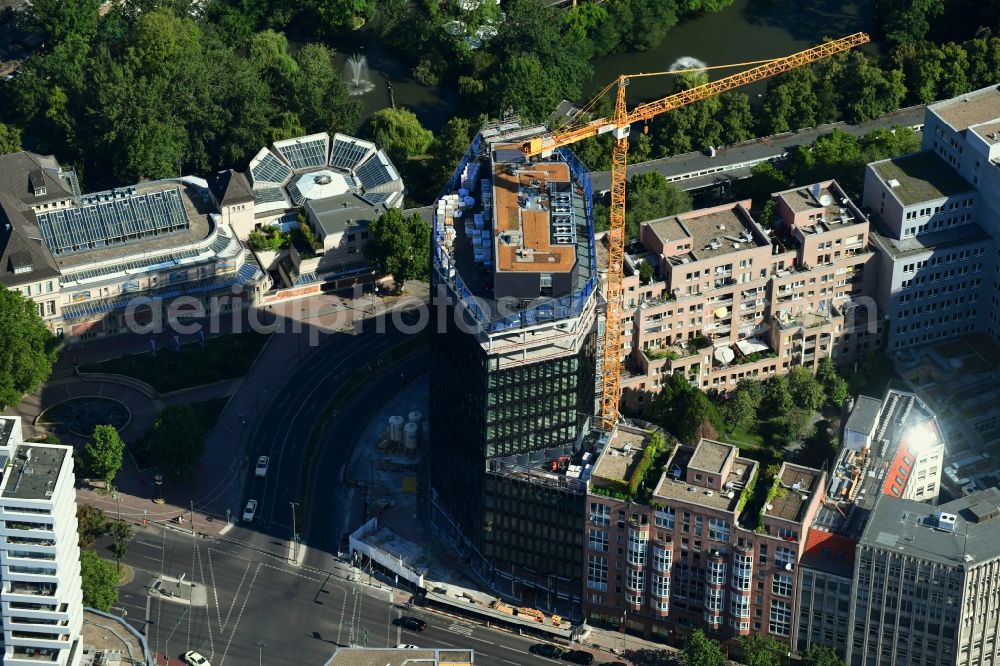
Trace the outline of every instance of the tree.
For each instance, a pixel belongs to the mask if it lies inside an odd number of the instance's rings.
[[[785,649],[782,643],[768,636],[755,634],[741,637],[740,642],[740,647],[743,654],[744,661],[747,666],[780,666]]]
[[[820,103],[814,88],[817,84],[818,78],[815,70],[809,67],[792,70],[770,81],[760,107],[758,131],[761,136],[765,136],[812,127],[818,124]]]
[[[383,108],[373,114],[366,123],[364,134],[379,146],[397,163],[401,163],[410,158],[426,153],[434,139],[433,133],[422,126],[419,120],[413,112],[404,108]]]
[[[626,208],[626,238],[638,237],[641,223],[690,211],[692,206],[691,198],[686,192],[667,181],[664,175],[656,171],[649,171],[632,176],[627,185],[628,201]]]
[[[941,15],[945,8],[945,0],[877,0],[875,4],[876,15],[888,40],[897,44],[902,44],[924,40],[930,31],[931,20]]]
[[[99,557],[94,550],[81,550],[80,556],[83,602],[85,606],[94,608],[108,613],[118,600],[117,582],[118,578],[115,568],[108,562]]]
[[[831,405],[838,407],[841,405],[848,395],[848,386],[847,382],[837,371],[832,361],[829,357],[822,357],[819,363],[816,377],[822,386],[826,394]]]
[[[751,176],[743,186],[743,191],[746,196],[752,199],[752,207],[761,208],[771,197],[772,193],[788,189],[792,183],[789,177],[770,162],[762,162],[751,168]],[[764,224],[769,221],[762,217],[760,221]]]
[[[18,152],[22,150],[22,133],[19,127],[12,125],[0,123],[0,155]]]
[[[746,378],[740,380],[727,401],[723,404],[722,411],[726,420],[730,425],[732,429],[745,429],[749,427],[755,418],[763,397],[763,390],[759,382],[752,379]]]
[[[654,276],[654,270],[652,265],[647,261],[643,261],[639,266],[639,274],[641,285],[648,285]]]
[[[459,117],[453,117],[441,128],[436,137],[431,152],[433,156],[432,168],[434,173],[431,181],[442,188],[453,174],[462,157],[468,149],[472,140],[473,130],[469,120]]]
[[[366,261],[382,273],[391,273],[397,286],[401,286],[408,279],[428,279],[429,273],[430,228],[417,213],[406,218],[399,209],[391,209],[369,225],[369,233],[370,239],[363,249]]]
[[[803,442],[803,447],[799,453],[800,459],[813,467],[820,467],[823,461],[831,461],[836,454],[837,446],[833,435],[830,430],[830,422],[824,419],[817,422],[813,431]]]
[[[82,550],[91,546],[100,538],[108,533],[109,527],[107,515],[100,508],[85,504],[77,504],[78,535],[79,545]]]
[[[803,666],[845,666],[845,662],[838,657],[836,653],[832,648],[825,646],[819,646],[813,645],[803,656]]]
[[[721,644],[717,641],[706,636],[701,629],[695,629],[686,641],[683,651],[686,666],[723,666],[727,663],[723,654]]]
[[[84,460],[89,473],[104,480],[106,488],[110,489],[117,473],[121,467],[124,444],[118,432],[112,425],[96,425],[91,438],[84,447]]]
[[[666,430],[683,442],[693,442],[709,415],[711,407],[709,400],[701,390],[692,386],[682,374],[672,374],[663,384],[660,391],[654,398],[652,411],[654,419]]]
[[[50,44],[62,42],[70,35],[77,35],[89,40],[96,33],[99,19],[99,10],[102,4],[102,0],[33,0],[28,6],[27,17],[30,24],[43,33],[45,41]]]
[[[109,532],[112,538],[112,543],[108,545],[108,550],[112,552],[116,560],[117,567],[120,571],[120,562],[128,551],[129,543],[133,535],[132,527],[126,522],[122,521],[116,521],[111,524]]]
[[[812,411],[817,409],[824,403],[826,396],[822,387],[810,370],[802,366],[793,366],[788,375],[788,388],[796,405],[803,409]]]
[[[206,436],[203,426],[190,406],[186,404],[169,406],[162,411],[140,445],[148,459],[152,461],[168,478],[175,479],[183,478],[199,460],[204,452]]]
[[[844,97],[846,101],[843,108],[844,120],[852,124],[860,123],[894,111],[900,108],[902,100],[906,92],[902,72],[897,69],[884,71],[870,58],[862,53],[854,52],[849,59],[843,81],[845,88]]]
[[[323,44],[310,43],[302,47],[294,58],[298,66],[291,82],[291,105],[307,132],[318,132],[353,131],[360,115],[361,103],[358,98],[349,95],[347,86],[334,66],[334,51]]]
[[[783,376],[773,376],[766,379],[763,383],[763,395],[760,407],[760,411],[762,418],[780,417],[788,413],[793,408],[793,400],[789,391],[787,379]]]
[[[18,403],[25,394],[34,392],[49,375],[56,357],[59,342],[49,331],[38,314],[38,306],[19,292],[0,285],[0,411]]]

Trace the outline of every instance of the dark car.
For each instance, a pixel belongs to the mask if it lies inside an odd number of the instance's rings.
[[[550,644],[540,643],[531,646],[529,650],[532,654],[553,659],[559,659],[563,654],[563,649]]]
[[[562,658],[567,661],[584,666],[590,666],[593,664],[594,658],[592,654],[583,650],[570,650],[563,655]]]
[[[424,630],[427,625],[425,621],[414,617],[405,616],[400,618],[396,622],[397,625],[414,632],[419,632]]]
[[[616,662],[604,662],[599,665],[600,666],[626,666],[628,665],[624,663],[626,662],[614,661]]]

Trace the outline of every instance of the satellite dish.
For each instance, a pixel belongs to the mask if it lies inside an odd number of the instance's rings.
[[[819,199],[820,205],[824,207],[829,206],[833,203],[833,197],[828,194],[823,194]]]

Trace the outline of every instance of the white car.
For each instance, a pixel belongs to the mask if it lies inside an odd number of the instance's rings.
[[[260,456],[257,461],[255,471],[255,476],[260,478],[266,477],[269,461],[269,456]]]
[[[249,499],[247,503],[245,509],[243,513],[243,520],[246,522],[252,522],[254,519],[258,504],[257,500],[253,499]]]
[[[411,644],[398,644],[395,649],[419,649],[419,647],[415,645]]]
[[[195,651],[189,651],[184,654],[183,659],[185,663],[194,666],[211,666],[208,660],[197,652]]]

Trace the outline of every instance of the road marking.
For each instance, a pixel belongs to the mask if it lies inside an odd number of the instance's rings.
[[[160,550],[162,550],[163,546],[145,542],[137,539],[135,539],[130,543],[141,545]]]
[[[156,562],[160,561],[160,559],[152,556],[146,555],[142,555],[140,556],[146,559],[152,560]]]
[[[447,631],[454,633],[463,635],[468,637],[472,637],[473,629],[472,627],[467,626],[455,623],[454,623],[447,627]]]
[[[219,662],[220,666],[224,663],[229,648],[243,614],[250,595],[249,593],[252,588],[261,567],[258,565],[248,587],[247,593],[244,597],[240,610],[234,622],[232,631],[226,645],[222,658]]]

